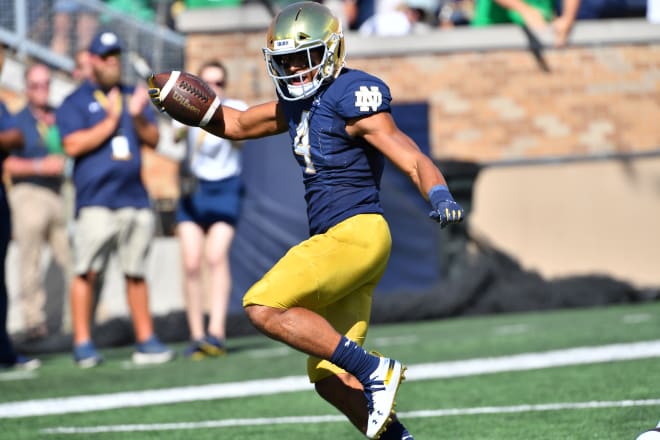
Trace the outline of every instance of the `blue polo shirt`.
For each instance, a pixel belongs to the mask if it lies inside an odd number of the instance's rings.
[[[127,110],[128,100],[134,91],[134,87],[122,85],[122,112],[118,129],[109,137],[103,140],[98,148],[74,159],[73,180],[76,191],[76,215],[82,207],[97,206],[117,209],[125,207],[146,208],[150,206],[149,197],[141,178],[141,160],[140,143],[130,115]],[[106,118],[103,102],[96,99],[100,90],[92,82],[86,81],[62,102],[56,113],[56,121],[63,141],[70,134],[79,130],[91,128]],[[151,106],[146,106],[142,116],[152,123],[157,123]]]
[[[23,149],[10,153],[13,155],[28,159],[42,158],[50,154],[47,146],[45,140],[46,133],[40,133],[38,123],[28,105],[19,112],[15,116],[16,125],[21,131],[24,138],[25,144]],[[38,176],[34,176],[16,177],[12,178],[14,183],[30,183],[48,188],[57,192],[62,182],[62,176]],[[45,131],[49,127],[44,127]]]

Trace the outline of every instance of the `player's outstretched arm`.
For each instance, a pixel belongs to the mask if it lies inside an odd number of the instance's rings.
[[[447,186],[447,182],[441,172],[429,157],[425,155],[414,141],[397,127],[390,113],[381,112],[349,122],[346,128],[348,133],[353,136],[361,136],[381,152],[400,169],[409,176],[424,198],[430,202],[432,209],[428,216],[440,223],[441,227],[462,221],[464,217],[463,209],[453,198]]]
[[[277,101],[254,106],[242,111],[221,105],[221,101],[210,87],[200,78],[187,72],[173,71],[154,74],[148,79],[149,85],[149,95],[152,103],[162,112],[166,113],[177,121],[190,126],[198,126],[217,136],[233,140],[241,140],[261,137],[284,132],[287,128],[285,117]]]
[[[265,103],[253,106],[243,111],[237,110],[233,108],[222,106],[216,113],[209,123],[204,129],[212,134],[229,139],[236,140],[252,139],[281,133],[287,130],[286,120],[277,101],[272,101]]]

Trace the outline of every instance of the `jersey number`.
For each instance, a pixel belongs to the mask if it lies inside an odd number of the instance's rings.
[[[303,111],[301,115],[301,120],[296,129],[296,136],[294,140],[294,153],[303,156],[305,163],[305,173],[310,174],[315,174],[316,170],[312,161],[310,148],[309,135],[309,111]]]

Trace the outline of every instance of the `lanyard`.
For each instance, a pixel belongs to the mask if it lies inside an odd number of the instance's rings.
[[[45,145],[47,137],[49,128],[48,124],[41,120],[38,120],[36,124],[36,128],[38,132],[39,135],[44,143]]]
[[[110,144],[112,151],[112,160],[127,160],[131,159],[130,145],[128,140],[125,136],[121,135],[121,126],[119,133],[112,138]],[[102,108],[107,111],[109,103],[108,97],[102,91],[98,89],[94,91],[94,97]],[[120,115],[122,111],[123,101],[122,94],[118,95],[119,111]]]
[[[39,135],[41,139],[42,143],[47,149],[49,154],[64,154],[64,153],[58,128],[55,124],[50,126],[42,120],[37,120],[36,124],[36,128]]]
[[[102,91],[98,89],[94,91],[94,97],[104,110],[107,110],[109,103],[109,101],[107,97]],[[120,93],[118,98],[119,106],[119,113],[123,112],[122,111],[123,101],[122,96]]]

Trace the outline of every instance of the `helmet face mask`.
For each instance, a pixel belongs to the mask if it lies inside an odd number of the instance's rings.
[[[339,73],[344,64],[344,40],[340,22],[325,6],[311,2],[294,3],[283,9],[273,21],[268,31],[267,46],[263,50],[268,74],[273,80],[279,95],[286,100],[304,99],[314,95],[323,83],[332,81]]]

